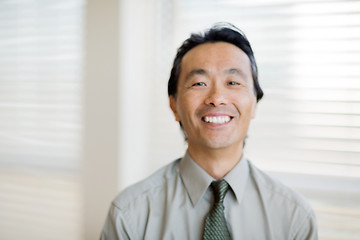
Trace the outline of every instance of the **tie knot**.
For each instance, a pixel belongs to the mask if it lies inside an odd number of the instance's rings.
[[[215,199],[215,203],[223,202],[224,198],[226,193],[229,188],[229,184],[223,179],[222,180],[214,181],[211,184],[211,186],[214,192]]]

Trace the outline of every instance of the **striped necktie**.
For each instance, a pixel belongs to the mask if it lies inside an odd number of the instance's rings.
[[[229,188],[229,184],[224,180],[218,180],[220,181],[215,181],[211,183],[211,187],[213,190],[215,201],[213,206],[205,220],[205,224],[203,238],[205,240],[224,240],[231,239],[230,233],[228,231],[224,214],[224,208],[223,201],[225,197],[226,193]]]

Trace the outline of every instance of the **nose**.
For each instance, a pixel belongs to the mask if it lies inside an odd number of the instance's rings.
[[[225,91],[218,86],[213,86],[209,91],[207,96],[205,100],[205,104],[207,105],[211,105],[212,106],[217,107],[221,105],[226,105],[227,103],[227,97]]]

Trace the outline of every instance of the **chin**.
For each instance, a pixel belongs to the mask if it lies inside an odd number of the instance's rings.
[[[226,148],[233,145],[233,144],[228,138],[226,139],[208,139],[206,142],[206,144],[208,148],[217,149]]]
[[[225,136],[209,138],[205,139],[205,143],[209,148],[218,149],[227,148],[231,148],[233,147],[238,148],[238,147],[242,148],[243,144],[243,140],[241,137],[237,136]]]

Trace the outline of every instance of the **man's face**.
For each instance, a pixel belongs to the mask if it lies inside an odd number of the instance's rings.
[[[176,98],[170,96],[170,106],[175,116],[176,120],[181,122],[188,140],[189,148],[206,150],[236,147],[241,148],[249,126],[251,119],[255,117],[256,99],[251,71],[250,61],[247,55],[239,48],[229,43],[221,42],[207,43],[197,46],[186,53],[181,62],[181,71],[178,81]]]

